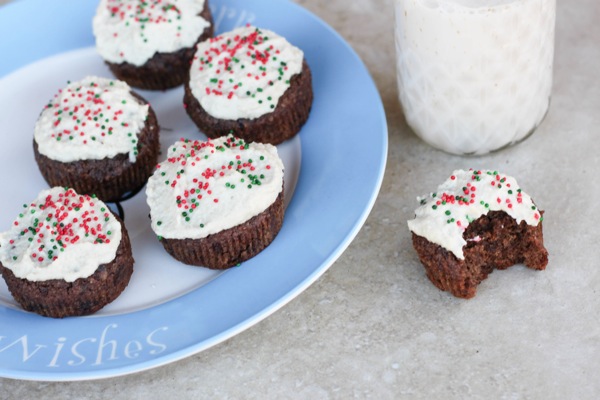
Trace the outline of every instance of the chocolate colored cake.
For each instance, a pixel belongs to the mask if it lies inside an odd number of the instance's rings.
[[[111,213],[100,200],[76,194],[72,189],[54,188],[42,192],[35,201],[26,206],[27,210],[16,219],[12,229],[0,234],[0,272],[15,300],[26,310],[45,316],[59,318],[92,314],[117,298],[128,284],[133,271],[133,258],[128,234],[121,220]],[[85,222],[88,217],[94,222]],[[25,229],[27,233],[23,235],[21,229]],[[64,225],[61,229],[58,221]]]
[[[416,212],[416,218],[409,222],[414,247],[430,281],[438,288],[461,298],[472,298],[476,293],[478,285],[495,269],[503,270],[516,264],[523,264],[535,270],[545,270],[548,260],[548,254],[544,246],[542,228],[543,212],[538,209],[529,196],[522,191],[513,178],[502,175],[495,171],[472,171],[456,171],[436,192],[421,200],[421,205]]]
[[[265,248],[274,240],[282,226],[284,214],[283,193],[282,191],[274,203],[266,210],[242,224],[210,235],[201,239],[168,239],[161,236],[160,240],[167,252],[176,259],[191,265],[203,266],[213,269],[225,269],[239,264],[255,256]]]
[[[535,227],[527,225],[523,220],[519,225],[506,213],[498,211],[492,211],[488,215],[480,217],[471,223],[465,232],[465,238],[468,244],[464,248],[465,260],[459,259],[453,254],[439,245],[430,242],[425,238],[412,233],[413,245],[417,252],[428,277],[435,286],[442,290],[451,292],[454,296],[462,298],[471,298],[475,296],[478,285],[495,269],[503,270],[516,264],[524,264],[530,268],[538,270],[545,270],[548,260],[548,255],[543,244],[542,224]]]
[[[64,106],[64,96],[60,96],[48,105],[38,120],[33,146],[35,158],[41,173],[50,186],[70,187],[83,194],[94,194],[105,201],[117,201],[130,193],[134,193],[145,185],[157,162],[160,149],[158,124],[155,113],[143,98],[130,91],[124,83],[96,77],[88,77],[82,81],[70,85],[61,94],[88,92],[85,96],[70,102],[68,106]],[[129,118],[129,112],[122,113],[125,106],[133,107],[139,114],[136,121]],[[127,141],[120,150],[112,150],[113,140]],[[119,92],[110,93],[119,86]],[[68,158],[62,158],[59,153],[63,153]],[[43,143],[44,150],[39,149]]]
[[[144,2],[129,0],[102,0],[99,6],[94,21],[94,30],[98,50],[104,58],[107,65],[116,77],[134,87],[150,90],[164,90],[181,85],[187,78],[190,65],[197,43],[213,36],[213,22],[208,1],[186,0],[173,4],[159,0]],[[199,4],[202,8],[198,13]]]
[[[301,51],[273,32],[250,26],[246,26],[205,41],[199,44],[190,72],[190,79],[185,82],[184,105],[189,116],[203,133],[212,138],[232,133],[245,140],[274,144],[278,144],[296,135],[309,117],[313,99],[311,71]]]
[[[266,248],[275,238],[281,228],[284,214],[283,165],[275,147],[269,144],[248,143],[231,135],[207,141],[182,140],[170,146],[166,160],[160,163],[148,183],[146,191],[150,212],[152,228],[168,253],[182,263],[216,269],[223,269],[235,266],[253,257]]]

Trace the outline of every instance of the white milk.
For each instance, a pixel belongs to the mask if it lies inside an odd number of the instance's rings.
[[[397,70],[400,99],[407,122],[419,137],[431,145],[448,152],[458,154],[483,154],[522,140],[534,131],[546,114],[551,95],[556,0],[396,0],[396,32]]]

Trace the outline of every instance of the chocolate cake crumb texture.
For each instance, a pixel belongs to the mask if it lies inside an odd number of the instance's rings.
[[[413,244],[426,271],[428,277],[439,289],[449,291],[457,297],[468,298],[475,296],[477,285],[495,269],[505,269],[520,262],[533,269],[545,270],[548,260],[548,253],[544,246],[542,229],[543,211],[539,210],[529,195],[520,188],[514,178],[489,170],[457,170],[434,192],[420,200],[421,205],[415,212],[416,218],[407,222],[412,233]]]

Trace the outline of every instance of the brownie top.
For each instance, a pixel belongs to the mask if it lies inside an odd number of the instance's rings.
[[[531,226],[536,226],[542,221],[543,217],[529,195],[523,192],[514,178],[492,170],[456,170],[435,192],[418,199],[421,205],[415,210],[415,218],[407,222],[410,231],[435,243],[454,253],[460,259],[464,259],[463,248],[466,243],[463,234],[469,224],[481,216],[491,211],[504,211],[518,222],[524,221]]]
[[[101,0],[93,20],[93,31],[96,38],[96,48],[100,55],[107,61],[115,63],[125,62],[138,66],[145,64],[156,53],[172,53],[184,48],[192,47],[210,23],[199,14],[204,10],[206,0]]]
[[[89,76],[79,81],[70,83],[50,100],[42,112],[35,125],[34,137],[40,153],[51,159],[62,162],[70,162],[84,160],[97,160],[114,157],[119,154],[128,154],[130,162],[135,162],[138,151],[138,136],[145,124],[149,111],[149,105],[134,97],[129,86],[125,82],[94,76]]]
[[[160,163],[148,182],[146,190],[147,200],[150,207],[152,229],[158,236],[170,239],[199,239],[243,223],[267,209],[276,199],[283,189],[283,163],[273,145],[258,143],[248,143],[231,135],[207,141],[189,140],[182,139],[169,147],[167,159]]]
[[[99,265],[110,262],[114,259],[122,236],[121,225],[105,204],[98,199],[85,195],[79,195],[72,189],[56,187],[42,191],[31,203],[23,205],[23,209],[13,223],[8,231],[0,233],[0,263],[13,272],[16,277],[33,281],[44,281],[54,279],[61,279],[71,283],[79,278],[87,278],[95,272]]]
[[[190,71],[189,85],[194,96],[206,112],[214,118],[227,120],[254,119],[271,112],[277,107],[278,101],[289,87],[291,77],[301,72],[304,54],[300,49],[290,44],[286,39],[271,31],[247,25],[199,43]]]

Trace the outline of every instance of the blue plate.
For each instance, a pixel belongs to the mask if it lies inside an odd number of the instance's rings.
[[[37,380],[78,380],[111,377],[140,371],[182,359],[227,339],[267,317],[307,288],[337,259],[355,237],[371,210],[382,182],[387,154],[387,128],[381,99],[364,65],[355,53],[332,28],[301,7],[285,0],[212,0],[211,6],[217,32],[227,31],[248,22],[277,32],[302,49],[312,70],[315,99],[309,120],[297,138],[282,146],[293,177],[283,228],[275,241],[261,254],[239,267],[218,273],[201,268],[183,266],[167,256],[150,231],[142,193],[125,205],[126,223],[133,238],[136,271],[128,288],[119,299],[94,316],[56,320],[25,312],[13,305],[4,285],[0,291],[0,377]],[[0,230],[6,230],[21,205],[30,200],[46,186],[33,161],[31,142],[35,119],[50,95],[66,81],[54,82],[63,73],[69,76],[108,73],[100,58],[94,53],[91,23],[97,0],[21,0],[0,8],[0,121],[11,121],[13,129],[1,131],[0,161],[9,182],[0,193]],[[198,135],[187,118],[172,117],[183,114],[178,90],[147,94],[158,111],[161,126],[171,123],[186,136]],[[172,278],[167,279],[170,292],[152,296],[152,290],[159,292],[163,279],[161,273]],[[136,303],[141,292],[151,294],[149,299]],[[175,134],[163,128],[161,141]]]

